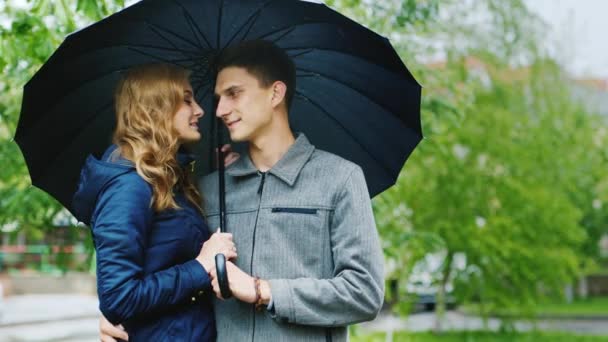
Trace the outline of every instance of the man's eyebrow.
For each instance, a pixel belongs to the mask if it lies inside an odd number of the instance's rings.
[[[239,85],[233,85],[219,92],[222,93],[226,93],[235,91],[240,89],[242,87]],[[218,95],[217,92],[216,95]]]

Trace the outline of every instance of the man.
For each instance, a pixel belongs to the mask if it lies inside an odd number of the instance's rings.
[[[228,49],[220,57],[215,91],[218,100],[217,115],[226,124],[233,142],[248,142],[248,153],[226,168],[226,225],[238,249],[239,256],[235,264],[227,262],[228,279],[234,299],[215,302],[218,341],[344,341],[348,339],[347,325],[373,319],[382,306],[384,285],[382,255],[365,180],[360,167],[335,155],[316,149],[303,134],[295,136],[289,127],[288,112],[295,90],[295,66],[285,52],[272,43],[263,41],[249,41]],[[219,226],[219,205],[215,199],[219,190],[216,173],[203,178],[200,189],[207,197],[206,212],[210,228]],[[221,298],[214,269],[211,273],[215,295]]]

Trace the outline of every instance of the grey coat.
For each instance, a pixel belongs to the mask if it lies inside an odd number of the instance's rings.
[[[233,299],[215,302],[218,341],[348,341],[347,325],[375,318],[383,301],[384,284],[383,273],[383,259],[364,176],[359,166],[335,155],[316,149],[301,133],[283,158],[265,174],[260,173],[246,154],[226,170],[226,219],[227,231],[232,233],[238,249],[238,267],[250,274],[270,281],[274,310],[257,312],[252,305]],[[217,173],[203,178],[200,191],[207,195],[206,208],[209,226],[213,232],[219,225],[219,203],[213,194],[218,194]]]

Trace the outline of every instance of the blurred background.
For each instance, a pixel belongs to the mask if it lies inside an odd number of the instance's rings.
[[[422,120],[425,137],[406,164],[396,185],[372,201],[385,255],[387,288],[384,308],[376,320],[351,327],[353,341],[608,341],[608,151],[603,148],[608,142],[608,47],[606,43],[608,1],[596,0],[326,0],[327,5],[389,38],[414,76],[423,86]],[[98,312],[95,284],[95,261],[89,229],[81,225],[52,198],[32,185],[20,150],[12,139],[19,117],[23,86],[68,34],[136,2],[120,0],[0,0],[0,248],[0,341],[96,341]]]

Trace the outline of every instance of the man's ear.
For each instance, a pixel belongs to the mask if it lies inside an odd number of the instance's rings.
[[[277,107],[282,102],[285,100],[286,92],[287,88],[285,83],[281,81],[277,81],[273,83],[272,88],[272,102],[271,102],[273,107]]]

